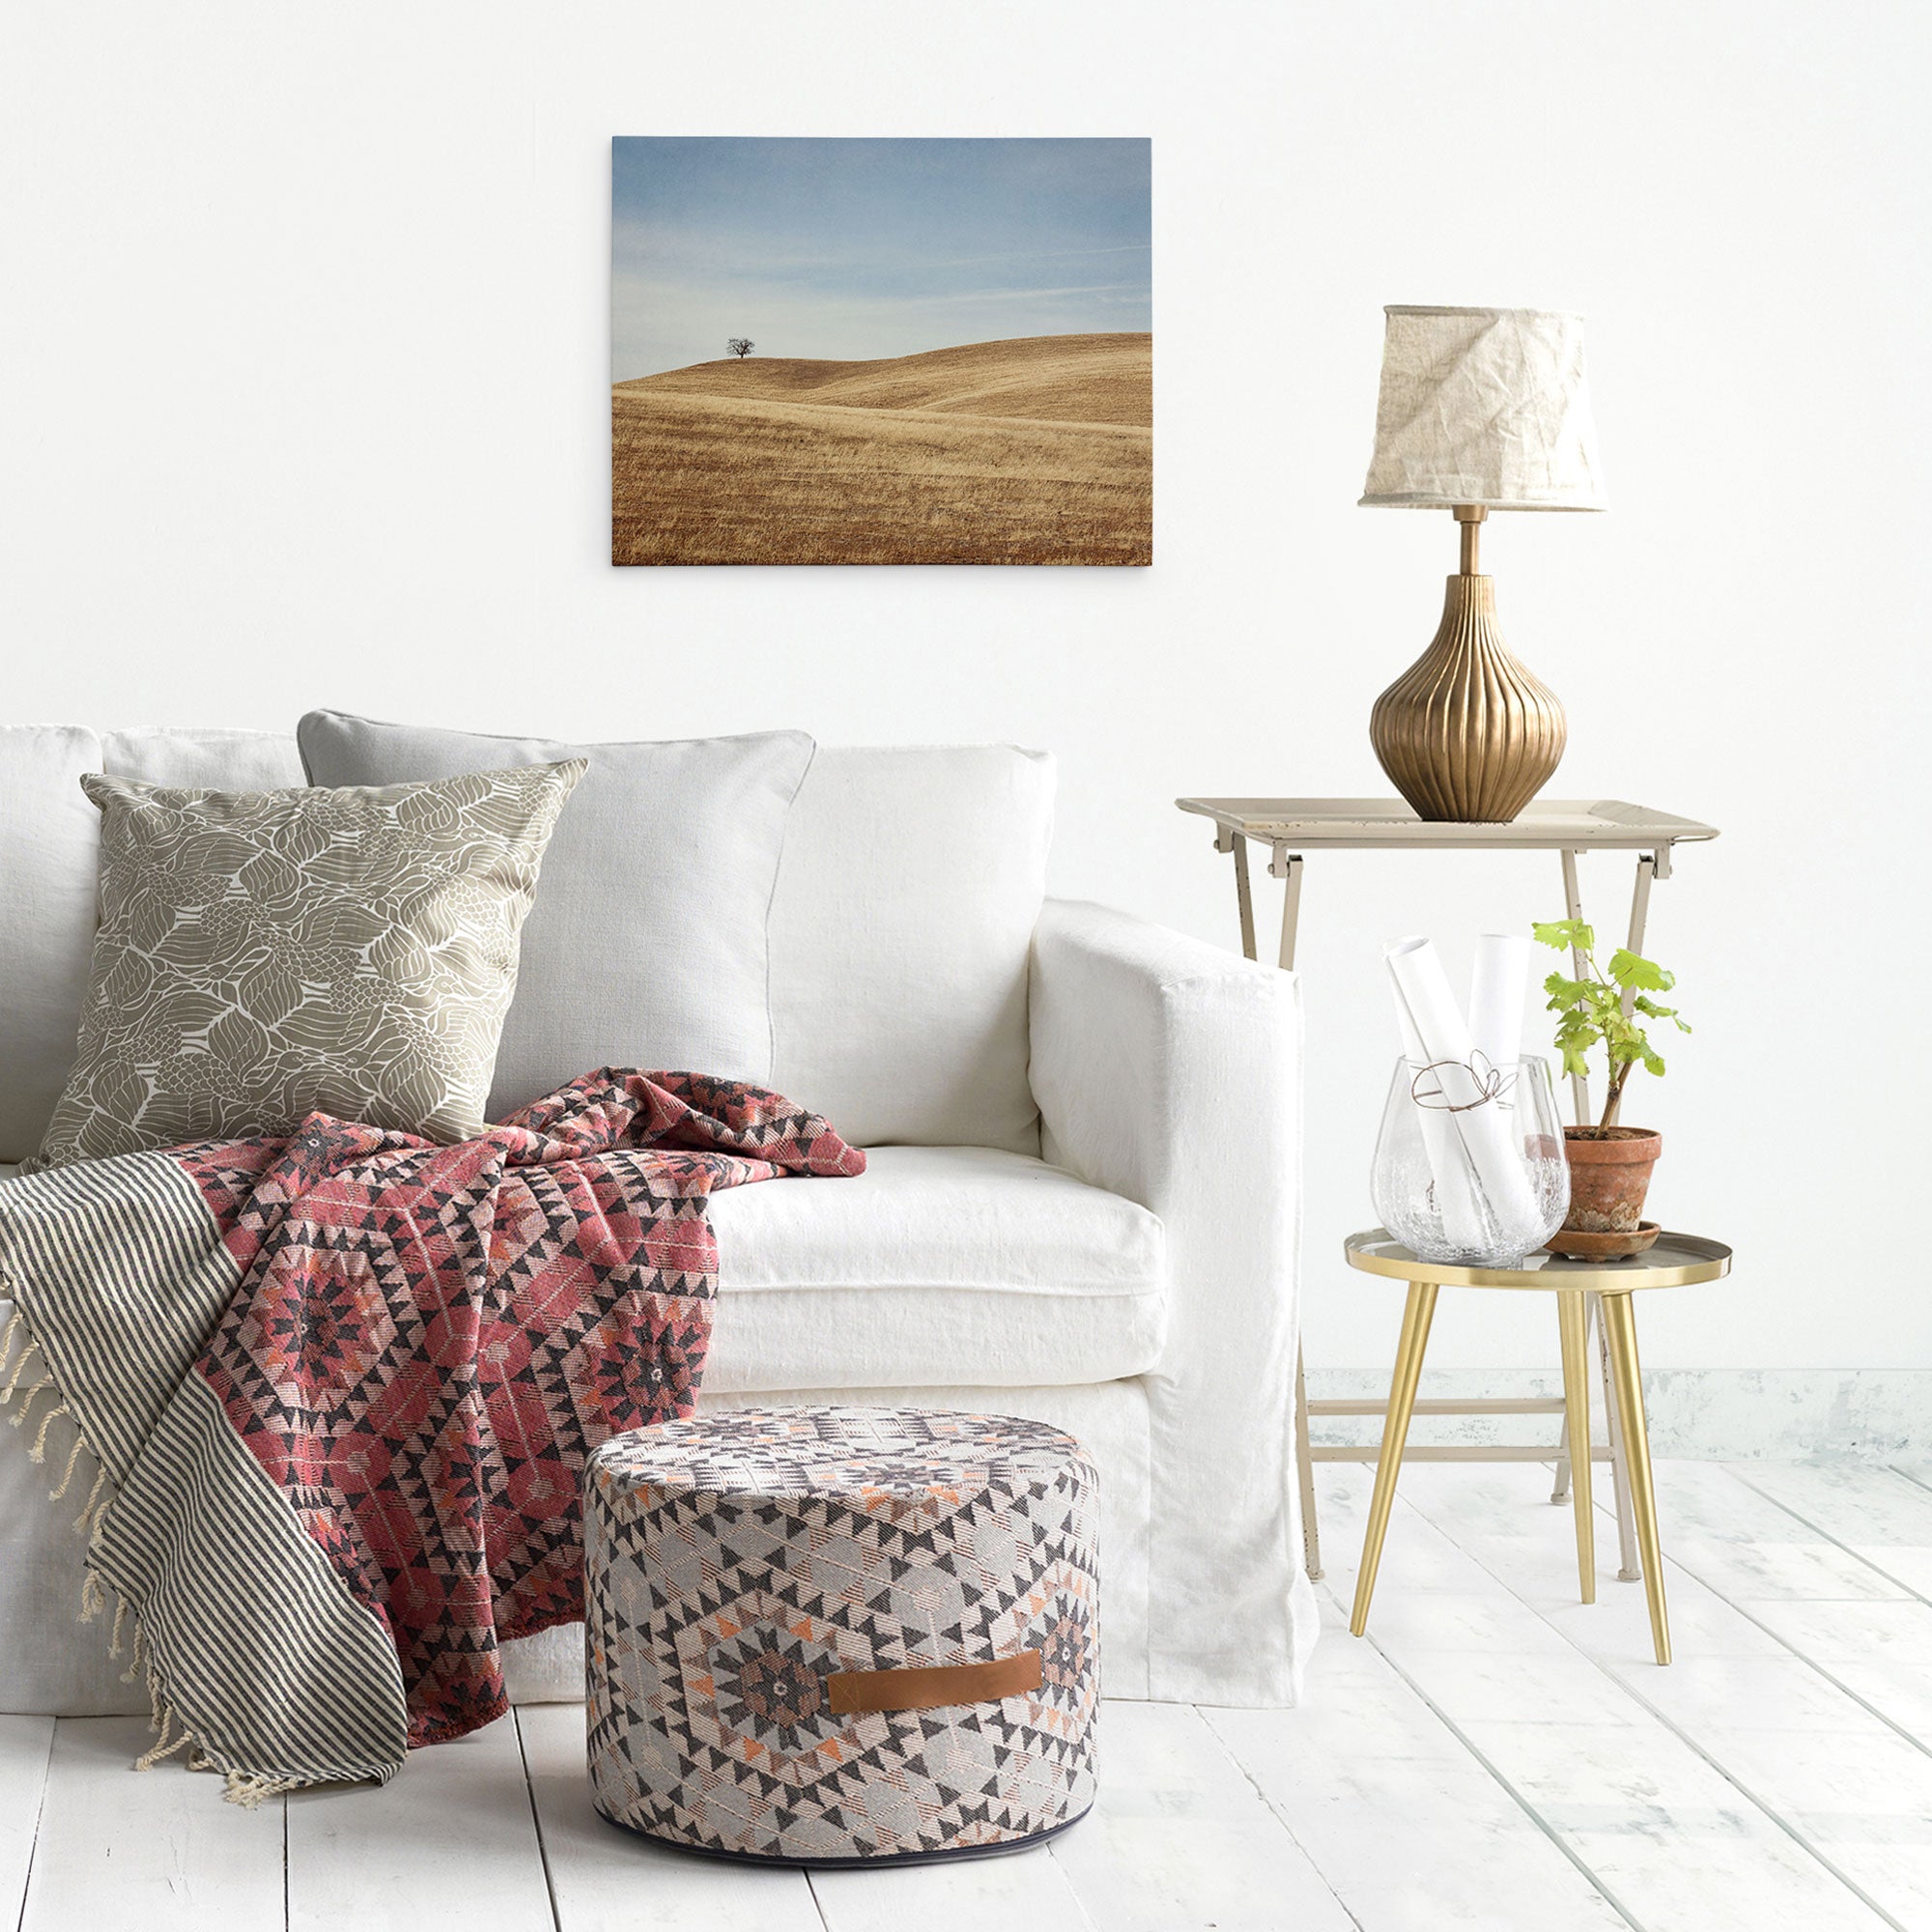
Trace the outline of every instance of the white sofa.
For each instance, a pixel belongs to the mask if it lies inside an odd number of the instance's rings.
[[[1317,1617],[1301,1566],[1290,1423],[1296,1325],[1300,1017],[1293,979],[1114,911],[1042,896],[1053,791],[1050,760],[999,748],[820,749],[793,806],[770,921],[774,1085],[868,1149],[869,1171],[855,1181],[765,1183],[716,1199],[723,1271],[704,1406],[810,1397],[975,1407],[1051,1419],[1088,1443],[1102,1471],[1106,1690],[1117,1696],[1262,1705],[1293,1701]],[[303,782],[292,738],[227,731],[52,732],[0,726],[0,1140],[28,1133],[71,1046],[85,959],[71,915],[93,895],[92,819],[73,768],[239,789]],[[0,1712],[95,1713],[142,1707],[106,1658],[103,1634],[74,1622],[81,1574],[71,1505],[48,1502],[45,1470],[0,1441]],[[574,1629],[511,1646],[511,1689],[523,1697],[581,1695],[580,1641]]]

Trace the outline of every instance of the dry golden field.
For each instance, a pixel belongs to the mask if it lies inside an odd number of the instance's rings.
[[[614,563],[896,563],[1148,564],[1151,554],[1151,336],[1142,333],[1021,337],[873,361],[719,360],[615,384],[612,393],[612,559]]]

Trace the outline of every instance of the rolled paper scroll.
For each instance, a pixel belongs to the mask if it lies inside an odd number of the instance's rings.
[[[1482,1217],[1471,1187],[1471,1176],[1453,1119],[1445,1109],[1430,1107],[1420,1109],[1420,1126],[1446,1244],[1459,1251],[1474,1251],[1483,1245],[1484,1231]],[[1412,1071],[1419,1072],[1433,1058],[1406,999],[1401,978],[1393,971],[1396,952],[1428,947],[1433,957],[1433,949],[1425,938],[1408,938],[1393,942],[1385,953],[1391,972],[1391,986],[1406,1057]]]
[[[1471,980],[1468,1023],[1474,1048],[1505,1081],[1505,1092],[1521,1056],[1524,1013],[1530,973],[1531,942],[1527,937],[1511,934],[1483,934],[1478,937]]]
[[[1528,1228],[1536,1219],[1535,1207],[1514,1127],[1514,1117],[1498,1107],[1487,1067],[1480,1066],[1468,1021],[1456,1003],[1432,942],[1418,937],[1394,942],[1384,953],[1399,998],[1423,1051],[1419,1066],[1428,1067],[1438,1091],[1435,1105],[1423,1108],[1448,1121],[1473,1178],[1472,1198],[1484,1234],[1479,1245],[1503,1248],[1515,1232]]]

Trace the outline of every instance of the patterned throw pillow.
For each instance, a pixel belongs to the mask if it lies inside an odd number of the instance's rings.
[[[586,764],[574,760],[414,784],[242,793],[163,788],[92,774],[80,782],[101,811],[100,913],[75,1063],[33,1166],[46,1167],[219,1135],[287,1131],[313,1109],[449,1143],[480,1132],[500,1034],[516,980],[519,938],[553,826]]]

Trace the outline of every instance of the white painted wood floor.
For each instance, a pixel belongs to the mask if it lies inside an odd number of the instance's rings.
[[[1577,1605],[1569,1510],[1549,1507],[1548,1472],[1532,1466],[1413,1465],[1405,1473],[1368,1642],[1345,1632],[1369,1471],[1322,1465],[1326,1631],[1302,1709],[1271,1713],[1110,1703],[1102,1718],[1102,1800],[1092,1818],[1044,1852],[958,1867],[817,1875],[720,1866],[659,1850],[600,1821],[585,1798],[580,1712],[537,1705],[467,1741],[419,1753],[391,1786],[302,1794],[251,1814],[222,1804],[217,1781],[166,1766],[140,1776],[126,1768],[145,1742],[134,1720],[0,1718],[0,1932],[265,1931],[598,1932],[677,1926],[685,1932],[857,1932],[1028,1926],[1140,1932],[1446,1928],[1722,1932],[1724,1928],[1932,1928],[1932,1467],[1663,1463],[1658,1468],[1677,1662],[1654,1666],[1641,1587],[1614,1582],[1614,1525],[1601,1519],[1599,1605]]]

